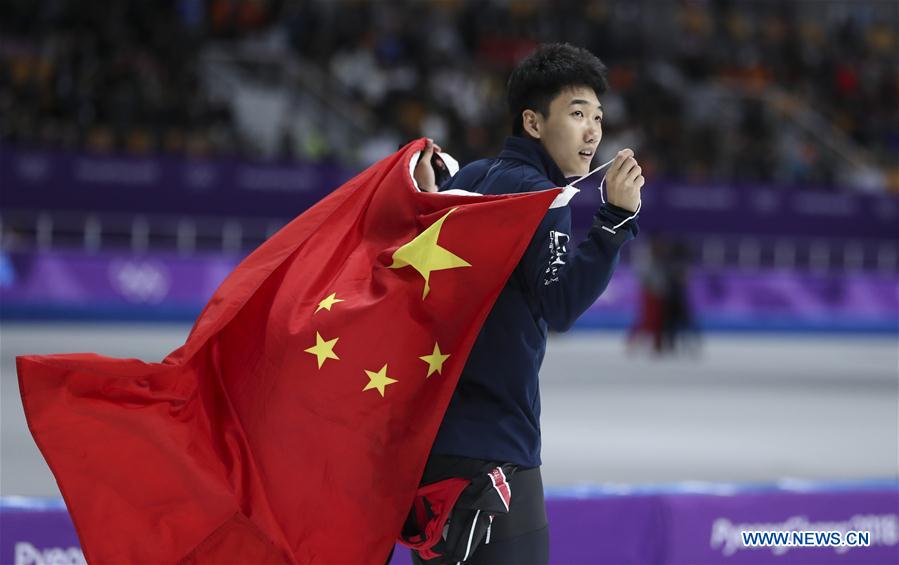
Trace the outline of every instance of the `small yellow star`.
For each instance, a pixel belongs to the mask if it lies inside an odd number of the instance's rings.
[[[433,353],[419,358],[429,364],[428,372],[426,378],[436,371],[438,374],[442,374],[442,367],[444,362],[451,354],[442,354],[437,342],[435,342]]]
[[[336,298],[336,293],[333,293],[327,297],[320,302],[317,309],[316,309],[315,313],[323,309],[330,311],[332,306],[336,303],[345,301],[344,300]]]
[[[435,271],[471,266],[471,264],[439,245],[438,240],[443,225],[447,217],[457,208],[453,208],[412,240],[396,250],[392,256],[393,262],[388,268],[397,269],[407,266],[411,266],[424,278],[423,301],[430,291],[430,274]]]
[[[304,351],[312,354],[317,357],[318,368],[320,369],[325,361],[325,360],[330,359],[339,360],[339,357],[334,353],[333,349],[339,338],[335,338],[331,340],[325,341],[317,331],[316,333],[316,345],[304,350]]]
[[[371,389],[377,389],[383,398],[384,396],[385,387],[398,381],[387,376],[387,363],[377,372],[365,370],[365,373],[369,376],[370,381],[363,390],[364,391]]]

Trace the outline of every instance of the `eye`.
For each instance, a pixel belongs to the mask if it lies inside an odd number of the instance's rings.
[[[572,116],[581,117],[584,115],[582,111],[578,110],[571,113]]]

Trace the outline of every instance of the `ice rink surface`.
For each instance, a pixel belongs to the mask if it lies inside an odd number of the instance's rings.
[[[576,331],[551,338],[541,377],[544,481],[548,487],[606,483],[644,484],[689,481],[763,482],[781,479],[843,479],[896,477],[899,463],[899,348],[896,336],[715,334],[705,336],[699,356],[655,359],[645,353],[627,353],[622,333]],[[19,398],[15,367],[15,355],[90,351],[105,355],[157,361],[184,342],[189,324],[41,324],[5,323],[0,326],[0,495],[58,496],[58,487],[28,433]]]

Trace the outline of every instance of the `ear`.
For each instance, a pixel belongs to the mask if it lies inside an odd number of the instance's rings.
[[[542,123],[542,117],[537,112],[527,109],[522,112],[522,123],[524,131],[531,137],[535,139],[541,139]]]

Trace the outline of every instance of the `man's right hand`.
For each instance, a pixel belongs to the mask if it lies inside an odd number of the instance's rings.
[[[620,150],[605,176],[607,195],[607,201],[611,204],[621,207],[631,212],[635,212],[641,200],[641,189],[645,183],[641,168],[634,157],[634,152],[629,148]]]
[[[413,175],[420,189],[425,192],[438,192],[435,172],[431,163],[431,159],[435,151],[439,153],[442,149],[434,143],[432,139],[428,138],[425,147],[420,156],[414,171]]]

